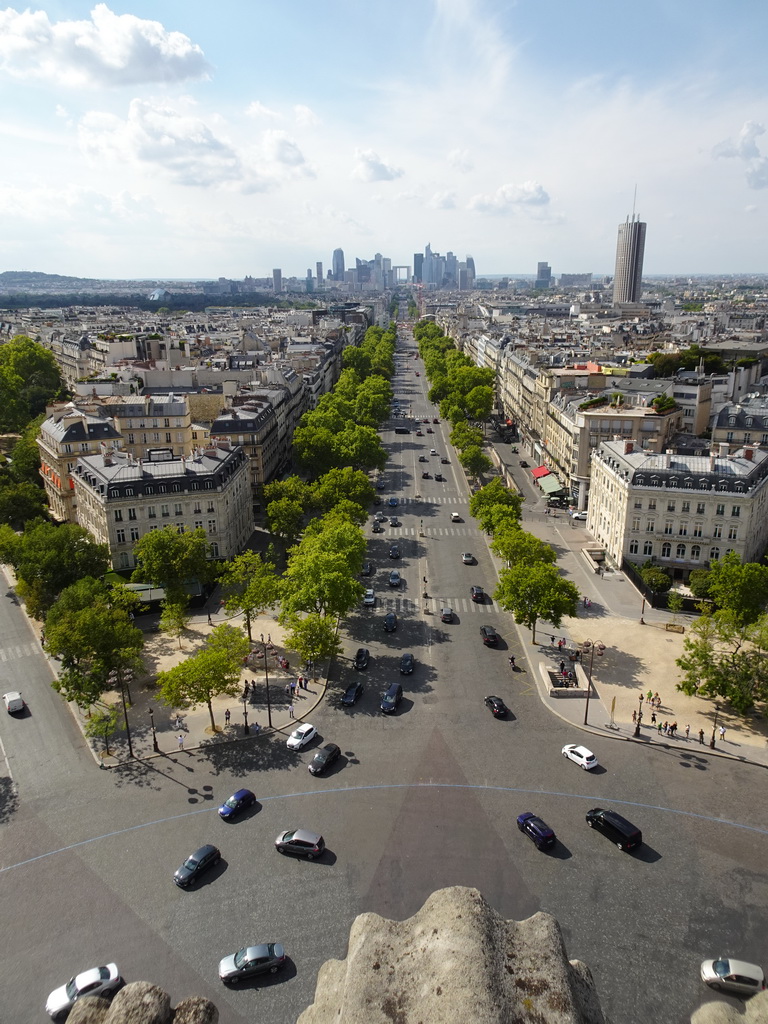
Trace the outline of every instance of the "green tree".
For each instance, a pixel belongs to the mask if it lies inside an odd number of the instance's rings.
[[[293,475],[283,480],[277,480],[265,485],[263,491],[266,504],[286,498],[298,502],[301,506],[306,505],[310,501],[311,487],[297,476]]]
[[[764,614],[752,622],[746,623],[733,611],[721,610],[712,615],[703,615],[691,625],[684,640],[683,653],[676,661],[683,674],[676,688],[689,695],[697,695],[709,698],[724,698],[741,714],[749,714],[758,702],[764,706],[768,699],[768,616]]]
[[[338,464],[334,444],[337,433],[326,427],[316,427],[312,425],[301,425],[295,429],[293,440],[293,451],[296,462],[306,474],[318,477]]]
[[[273,563],[264,561],[257,552],[247,551],[236,557],[224,567],[218,578],[224,594],[225,608],[230,615],[242,612],[245,616],[248,638],[252,640],[252,620],[277,601],[278,595],[278,582]]]
[[[300,556],[291,557],[281,584],[282,608],[281,616],[299,612],[315,612],[324,617],[345,615],[361,601],[364,591],[363,586],[351,575],[348,554],[318,548],[314,550],[302,550]]]
[[[451,432],[450,441],[453,446],[458,449],[464,449],[473,446],[481,446],[483,439],[482,433],[478,428],[470,426],[466,421],[459,421]]]
[[[171,601],[165,600],[162,605],[160,620],[160,629],[176,639],[180,650],[182,650],[182,639],[187,629],[190,617],[187,611],[187,599],[179,601]]]
[[[45,493],[40,487],[28,482],[17,483],[0,487],[0,522],[8,525],[16,529],[22,529],[25,523],[41,518],[47,513],[48,509]]]
[[[32,484],[40,490],[40,469],[41,463],[39,449],[36,442],[40,426],[46,415],[43,413],[30,422],[24,430],[19,440],[15,443],[11,451],[11,475],[15,482]]]
[[[488,386],[479,386],[472,389],[465,397],[465,408],[467,416],[470,420],[485,422],[490,415],[493,408],[494,393],[492,387]]]
[[[330,511],[341,501],[346,499],[365,509],[373,502],[375,491],[367,476],[364,472],[349,467],[333,469],[319,478],[312,487],[312,502],[315,507],[324,512]]]
[[[204,704],[208,708],[212,731],[216,729],[211,700],[222,695],[233,697],[239,696],[242,667],[249,650],[249,642],[240,630],[225,624],[215,628],[209,636],[208,644],[182,663],[158,675],[159,697],[169,706],[177,708],[193,708]]]
[[[30,420],[44,412],[47,403],[63,394],[62,380],[58,366],[51,352],[27,336],[19,335],[0,347],[0,429],[7,431],[23,430]]]
[[[640,575],[644,583],[655,593],[665,593],[672,587],[672,579],[664,570],[650,563],[646,563],[640,570]]]
[[[312,663],[316,680],[317,663],[338,656],[341,652],[342,646],[338,634],[336,618],[311,613],[305,616],[293,614],[287,616],[285,622],[287,629],[285,640],[286,648],[295,651],[303,661]]]
[[[283,498],[270,502],[266,507],[267,526],[270,533],[280,538],[289,545],[295,541],[301,531],[305,512],[305,507],[299,502],[289,498]]]
[[[187,603],[189,596],[188,587],[196,582],[203,583],[211,578],[211,567],[207,559],[209,548],[205,532],[202,528],[180,534],[172,525],[162,529],[148,532],[135,543],[134,552],[137,564],[132,576],[133,581],[149,583],[164,590],[166,601],[172,604]]]
[[[731,611],[745,624],[754,621],[765,611],[768,604],[768,566],[755,563],[742,563],[736,552],[730,552],[720,559],[712,563],[707,581],[707,594],[719,608]]]
[[[559,627],[563,616],[576,616],[579,592],[574,584],[561,576],[554,565],[540,562],[532,565],[519,563],[501,571],[499,584],[493,596],[501,607],[513,613],[516,622],[523,624],[532,630],[532,642],[536,642],[536,625],[539,619],[543,619],[555,627]]]
[[[486,522],[487,510],[495,506],[505,506],[510,509],[515,518],[519,521],[522,509],[522,500],[520,495],[506,487],[499,478],[495,477],[487,484],[481,488],[470,498],[469,507],[470,514],[482,524]],[[487,528],[484,524],[482,528],[488,532]]]
[[[350,346],[344,349],[342,357],[344,367],[354,369],[359,375],[360,379],[364,379],[371,373],[371,358],[369,354],[358,347]]]
[[[110,755],[109,740],[118,729],[118,714],[119,708],[117,704],[112,704],[96,710],[85,720],[84,727],[85,734],[90,738],[103,738],[105,745],[105,754]]]
[[[491,469],[493,464],[490,458],[482,452],[478,446],[470,446],[462,451],[459,456],[459,461],[471,478],[476,479],[483,473]]]
[[[334,442],[334,450],[337,455],[337,465],[350,466],[359,469],[368,470],[372,469],[383,470],[387,460],[387,454],[375,429],[367,426],[358,426],[350,422],[342,432],[336,435]]]
[[[554,547],[527,532],[517,527],[504,530],[496,534],[491,544],[492,550],[510,566],[520,564],[534,565],[539,563],[550,564],[555,564],[557,557]]]

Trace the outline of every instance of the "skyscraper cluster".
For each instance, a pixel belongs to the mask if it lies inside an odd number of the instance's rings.
[[[468,255],[465,261],[459,261],[452,251],[443,256],[432,252],[431,245],[427,244],[423,253],[414,253],[413,281],[432,289],[451,288],[462,290],[469,290],[474,286],[475,276],[475,267],[473,258]]]

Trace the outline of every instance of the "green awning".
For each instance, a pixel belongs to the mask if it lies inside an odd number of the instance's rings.
[[[564,490],[563,486],[554,474],[550,473],[537,481],[540,488],[546,494],[550,495]]]

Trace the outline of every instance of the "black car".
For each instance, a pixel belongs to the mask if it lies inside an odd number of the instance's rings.
[[[363,564],[360,575],[364,577],[368,577],[372,576],[372,566],[370,562],[367,562]]]
[[[385,481],[381,480],[379,480],[376,485],[377,489],[377,490],[381,491],[385,489],[386,489],[386,485]]]
[[[402,699],[403,693],[402,686],[398,683],[393,683],[383,695],[380,704],[380,710],[387,714],[395,712]]]
[[[349,685],[349,686],[341,697],[341,704],[346,707],[353,706],[361,696],[364,688],[362,681],[357,681]]]
[[[483,642],[486,645],[495,646],[498,642],[498,636],[494,628],[489,625],[484,625],[480,627],[480,631]]]
[[[379,522],[374,522],[372,528],[372,533],[379,533],[383,532],[383,528]]]
[[[479,586],[471,586],[471,598],[473,602],[480,603],[484,603],[485,597],[484,591],[483,587]]]
[[[334,743],[329,743],[320,749],[315,755],[312,761],[308,766],[309,772],[314,775],[320,774],[333,764],[339,757],[341,752],[339,746]]]
[[[494,695],[489,695],[484,700],[485,705],[490,709],[494,717],[501,718],[506,716],[508,712],[508,709],[503,700],[499,697]]]
[[[400,556],[400,550],[398,545],[391,545],[389,549],[389,557],[392,559],[398,559]]]
[[[440,482],[444,481],[444,478],[442,474],[438,472],[434,474],[434,477],[435,481],[439,481]]]
[[[428,457],[425,455],[420,455],[418,461],[421,462],[428,462]]]
[[[368,667],[370,657],[369,650],[364,648],[359,648],[356,653],[353,664],[355,669],[359,670],[363,670]]]
[[[529,463],[526,461],[521,459],[519,463],[520,466],[524,468],[529,468]]]
[[[617,845],[620,850],[626,850],[631,849],[642,844],[643,840],[641,830],[618,813],[609,809],[593,808],[586,813],[586,821],[589,826],[600,832]]]
[[[517,817],[517,824],[519,829],[532,840],[538,849],[544,849],[553,846],[556,841],[556,836],[553,830],[540,818],[530,812],[525,812]]]
[[[381,505],[382,498],[381,500],[381,498],[378,494],[374,496],[373,503],[375,505]]]
[[[383,623],[385,631],[390,632],[394,632],[397,628],[397,617],[394,612],[390,612],[385,615]]]
[[[410,674],[414,671],[415,661],[414,656],[410,653],[405,653],[401,656],[400,669],[400,674]]]
[[[219,849],[212,845],[204,845],[193,853],[174,873],[174,882],[181,887],[189,886],[205,872],[220,862],[221,856]]]
[[[453,622],[454,614],[452,608],[446,606],[441,609],[441,621],[448,623]]]
[[[392,527],[396,527],[400,526],[400,522],[396,516],[392,516],[389,520],[389,525]]]
[[[422,479],[428,479],[431,477],[430,476],[429,472],[425,471],[423,472],[422,473]]]
[[[392,570],[390,573],[388,582],[390,587],[401,587],[401,578],[400,573],[396,570]]]

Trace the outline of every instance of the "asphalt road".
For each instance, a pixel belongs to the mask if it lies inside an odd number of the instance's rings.
[[[484,541],[469,518],[452,451],[445,484],[421,478],[420,451],[449,452],[442,426],[435,435],[384,435],[393,452],[382,497],[397,496],[400,525],[370,539],[377,605],[349,617],[345,655],[364,645],[373,653],[363,696],[354,709],[343,710],[337,699],[355,672],[346,658],[333,667],[327,700],[313,719],[324,741],[338,742],[344,755],[324,778],[305,771],[314,749],[291,754],[281,736],[168,756],[109,772],[95,769],[50,683],[46,664],[33,645],[10,677],[31,705],[30,719],[0,721],[0,733],[18,785],[18,796],[5,784],[0,812],[0,897],[3,909],[0,1022],[40,1021],[46,994],[77,970],[114,959],[126,977],[151,979],[167,988],[174,1001],[196,992],[215,999],[224,1024],[262,1019],[289,1024],[312,999],[317,969],[329,957],[344,957],[350,923],[362,910],[400,919],[414,913],[434,889],[451,884],[475,885],[504,917],[523,918],[542,908],[559,918],[569,956],[583,959],[593,972],[604,1009],[615,1024],[633,1024],[637,1019],[683,1022],[708,994],[697,977],[700,959],[725,952],[766,964],[768,827],[763,771],[693,752],[649,749],[604,738],[589,739],[602,767],[588,774],[560,756],[561,746],[583,738],[539,703],[516,627],[491,601],[480,607],[468,599],[473,582],[494,590],[493,567]],[[245,943],[281,940],[292,961],[284,973],[229,991],[217,982],[217,960]],[[583,814],[593,806],[613,806],[643,829],[645,844],[637,854],[622,853],[586,826]],[[224,860],[210,878],[188,893],[174,887],[171,873],[203,841],[219,844]],[[317,863],[277,855],[276,833],[295,824],[323,831],[329,852]],[[540,853],[516,830],[515,817],[524,810],[536,811],[556,829],[560,842],[552,853]],[[261,801],[255,813],[229,826],[219,820],[214,808],[240,784],[253,788]],[[394,717],[378,713],[379,694],[395,679],[405,649],[416,655],[416,672],[402,680],[406,696]],[[395,385],[417,414],[431,412],[413,359]],[[26,625],[18,608],[0,601],[0,647],[17,647]],[[486,693],[500,693],[514,713],[509,721],[495,721],[482,703]],[[389,544],[400,543],[401,590],[387,588]],[[482,647],[478,627],[485,621],[497,626],[503,641],[496,650]],[[443,625],[421,596],[425,575],[430,607],[452,603],[457,621]],[[388,608],[399,615],[399,631],[386,635],[381,619]],[[465,567],[460,556],[468,548],[478,563]],[[466,521],[453,527],[448,516],[456,508]],[[509,652],[516,654],[520,671],[509,670]]]

